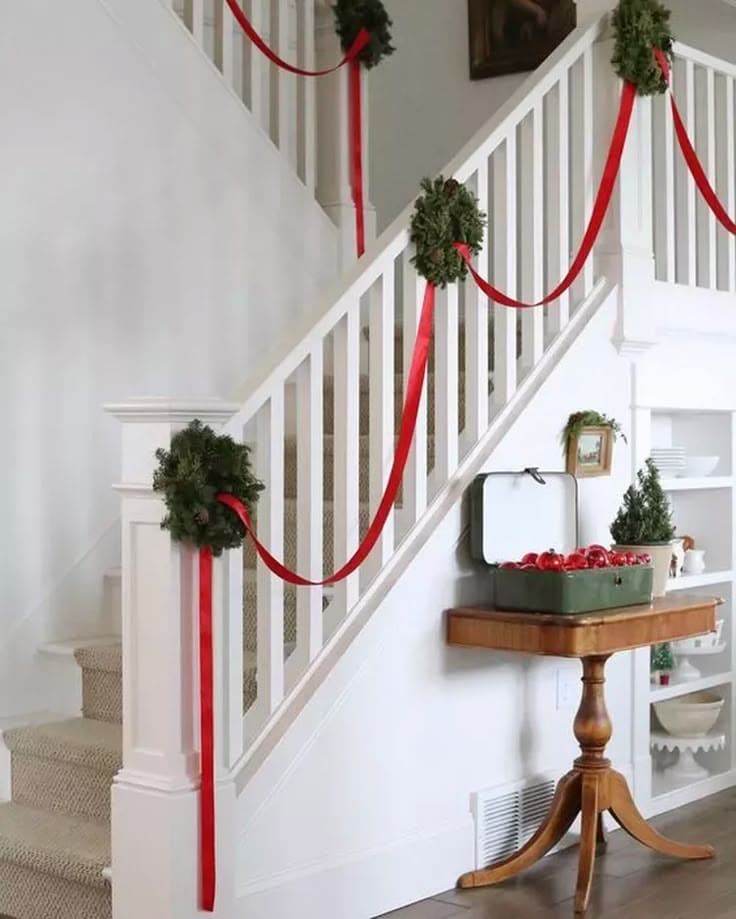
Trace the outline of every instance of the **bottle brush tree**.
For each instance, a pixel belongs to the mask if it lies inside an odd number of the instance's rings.
[[[650,666],[652,671],[663,671],[668,672],[673,670],[675,666],[675,661],[671,646],[668,642],[651,646],[650,657]]]
[[[670,504],[662,488],[658,470],[650,458],[643,469],[639,470],[636,483],[631,485],[624,494],[623,503],[610,529],[615,544],[636,546],[666,544],[673,540],[676,531],[672,523]]]

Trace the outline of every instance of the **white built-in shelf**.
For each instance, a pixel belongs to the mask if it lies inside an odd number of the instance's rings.
[[[735,481],[733,476],[712,476],[711,477],[691,478],[663,478],[661,483],[664,490],[669,492],[726,489],[734,487]]]
[[[731,684],[732,680],[731,672],[703,676],[700,679],[670,684],[666,686],[657,685],[651,687],[650,699],[652,703],[659,702],[694,692],[713,688],[719,686]]]
[[[708,571],[695,575],[682,575],[676,578],[668,578],[667,587],[668,592],[687,590],[698,587],[730,583],[734,578],[734,572],[731,570],[719,570],[717,571]]]
[[[707,778],[693,783],[684,782],[673,779],[672,774],[666,771],[654,770],[652,776],[652,799],[676,798],[672,803],[672,808],[692,800],[696,800],[709,794],[713,794],[722,789],[732,785],[736,776],[732,770],[724,768],[721,772],[717,771]],[[676,799],[681,797],[678,792],[683,794],[680,800]]]

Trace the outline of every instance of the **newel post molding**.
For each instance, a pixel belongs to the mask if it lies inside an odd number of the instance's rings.
[[[316,80],[317,108],[317,200],[338,228],[340,236],[339,246],[340,266],[344,270],[356,262],[355,213],[351,188],[351,155],[349,111],[349,66],[344,66],[334,73]],[[317,0],[315,9],[316,43],[315,51],[317,68],[324,69],[334,66],[344,55],[339,38],[336,33],[334,13],[328,0]],[[366,244],[374,240],[376,235],[376,211],[370,203],[369,180],[369,150],[367,72],[363,69],[362,92],[363,127],[363,170]]]
[[[653,217],[652,133],[652,102],[650,97],[637,96],[622,159],[620,172],[612,203],[596,253],[601,272],[618,282],[618,317],[614,339],[620,352],[635,357],[648,352],[658,339],[653,303],[656,293]],[[601,100],[607,100],[600,108],[600,121],[596,130],[600,152],[597,158],[599,172],[602,167],[603,154],[607,152],[614,120],[618,108],[622,86],[612,69],[613,40],[604,40],[596,46]]]
[[[196,552],[175,543],[160,525],[166,510],[163,501],[152,487],[156,448],[169,446],[174,435],[196,418],[216,429],[222,428],[238,407],[217,401],[178,402],[144,400],[105,407],[122,425],[122,481],[115,487],[121,498],[122,586],[123,768],[115,779],[112,792],[113,919],[193,919],[199,914],[199,790],[198,609]],[[224,780],[218,786],[218,897],[223,917],[227,903],[232,904],[234,845],[231,820],[235,789]]]

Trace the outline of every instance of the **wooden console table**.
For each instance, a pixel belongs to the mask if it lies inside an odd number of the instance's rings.
[[[575,915],[585,914],[590,894],[597,843],[605,843],[602,814],[608,809],[620,826],[638,841],[660,853],[682,859],[709,859],[715,854],[712,847],[675,843],[656,832],[638,811],[624,776],[613,770],[604,753],[613,731],[606,707],[604,689],[606,660],[617,652],[707,633],[716,628],[716,607],[724,601],[679,593],[656,600],[651,606],[626,607],[571,616],[467,608],[448,611],[447,636],[450,645],[560,657],[573,657],[582,659],[582,700],[572,728],[583,752],[559,783],[547,818],[533,838],[515,855],[486,869],[467,873],[458,880],[461,888],[487,886],[509,879],[536,862],[560,841],[578,814],[582,814],[579,865],[575,902]]]

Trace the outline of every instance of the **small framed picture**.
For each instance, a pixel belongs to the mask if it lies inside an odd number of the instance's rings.
[[[613,436],[611,428],[606,426],[583,427],[577,437],[570,437],[567,456],[567,471],[578,477],[589,477],[609,475],[611,470],[612,458]]]

